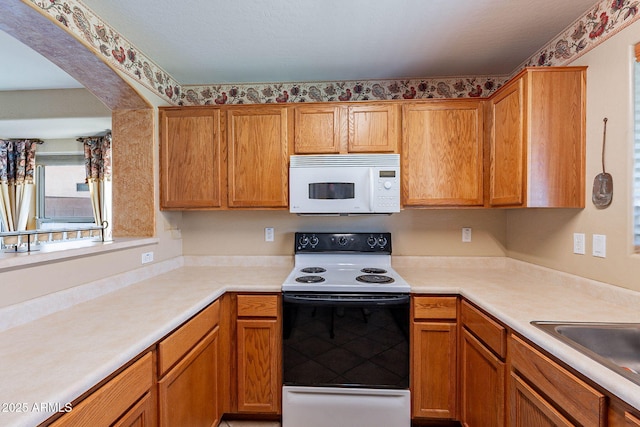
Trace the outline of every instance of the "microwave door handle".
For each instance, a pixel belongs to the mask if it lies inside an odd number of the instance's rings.
[[[374,212],[374,207],[375,209],[374,203],[375,187],[374,176],[374,172],[373,168],[369,168],[369,177],[370,189],[370,193],[369,195],[370,199],[369,204],[370,202],[369,212]]]

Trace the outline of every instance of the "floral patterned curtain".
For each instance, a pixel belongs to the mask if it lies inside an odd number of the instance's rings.
[[[7,231],[22,231],[36,228],[35,207],[35,184],[34,179],[36,146],[43,141],[30,139],[18,140],[0,140],[0,219]]]
[[[78,138],[77,140],[84,143],[84,152],[86,171],[86,181],[89,187],[93,209],[95,223],[106,227],[104,236],[106,240],[111,240],[112,236],[112,229],[111,225],[112,219],[112,158],[111,149],[112,135],[109,133],[102,137],[98,137]]]

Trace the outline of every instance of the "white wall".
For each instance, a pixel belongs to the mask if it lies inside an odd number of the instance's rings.
[[[0,254],[0,308],[6,306],[112,276],[137,269],[141,267],[141,253],[149,251],[154,251],[154,262],[159,262],[180,256],[182,252],[182,241],[175,229],[179,227],[182,215],[178,212],[164,213],[158,210],[158,172],[157,167],[148,173],[154,173],[156,209],[156,236],[157,242],[151,245],[57,261],[38,263],[39,254],[35,252],[30,256],[34,262],[31,266],[16,268],[7,268],[7,262],[2,259],[12,255]],[[50,91],[52,96],[39,102],[57,105],[61,105],[60,109],[69,111],[64,105],[64,100],[74,99],[74,104],[71,113],[74,117],[78,117],[78,111],[86,110],[90,116],[99,112],[104,115],[105,106],[81,94],[85,89],[72,89],[67,98],[62,90]],[[128,80],[153,106],[164,105],[162,100],[130,79]],[[32,117],[47,118],[46,108],[44,108],[39,111],[30,113]],[[154,157],[157,166],[158,160],[157,130]],[[36,94],[25,94],[29,98]],[[58,109],[49,107],[52,112]]]
[[[640,291],[640,256],[633,254],[632,227],[632,185],[633,113],[632,53],[634,44],[640,41],[640,20],[579,58],[570,65],[587,65],[587,159],[586,193],[587,207],[583,210],[515,210],[507,212],[507,252],[509,256],[586,277],[607,282]],[[614,194],[611,207],[599,210],[590,202],[593,179],[601,170],[601,155],[604,116],[608,118],[607,131],[606,170],[613,176]],[[607,241],[607,255],[605,259],[592,256],[592,234],[605,234]],[[587,255],[572,254],[573,232],[585,233],[587,238]]]
[[[183,213],[182,228],[184,255],[293,255],[295,231],[353,232],[386,231],[393,233],[392,247],[394,255],[488,256],[504,256],[506,251],[506,213],[502,210],[463,209],[453,210],[432,210],[417,209],[404,211],[390,216],[318,217],[302,217],[279,211],[245,211],[187,212]],[[461,243],[461,227],[472,227],[472,243]],[[275,242],[264,242],[264,227],[275,227]]]

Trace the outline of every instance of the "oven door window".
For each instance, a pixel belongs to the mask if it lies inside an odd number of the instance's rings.
[[[283,372],[285,385],[363,387],[373,387],[406,389],[409,385],[409,304],[388,306],[364,305],[355,306],[299,304],[284,302],[284,327]]]
[[[321,182],[319,183],[309,183],[309,199],[331,200],[334,199],[355,199],[355,183],[339,182]]]

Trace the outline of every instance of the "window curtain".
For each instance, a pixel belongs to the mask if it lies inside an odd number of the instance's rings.
[[[36,228],[35,207],[35,183],[34,179],[36,146],[43,141],[28,139],[0,140],[0,219],[4,225],[6,231],[22,231]]]
[[[77,140],[84,144],[84,154],[86,170],[86,182],[89,187],[94,216],[95,224],[101,226],[105,226],[104,237],[106,242],[112,240],[112,156],[111,147],[112,137],[109,132],[106,136],[98,137],[78,138]]]

